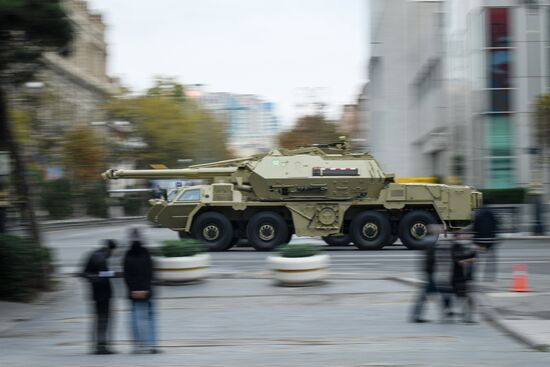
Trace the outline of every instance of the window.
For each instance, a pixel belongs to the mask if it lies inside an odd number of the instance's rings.
[[[200,190],[198,189],[193,189],[191,190],[187,190],[183,192],[177,200],[179,202],[198,201],[200,200]]]
[[[510,67],[510,49],[497,49],[495,50],[490,50],[489,53],[488,68],[489,66],[489,77],[488,79],[489,83],[488,88],[510,88],[510,77],[509,73]]]
[[[178,193],[178,190],[172,190],[168,193],[167,197],[167,201],[169,202],[173,201]]]
[[[510,90],[504,89],[493,89],[489,90],[490,100],[490,112],[506,112],[511,111],[510,94]]]
[[[487,143],[489,150],[489,154],[491,157],[506,156],[511,156],[513,153],[512,149],[513,145],[512,138],[512,129],[509,115],[493,115],[489,117],[489,129]]]
[[[488,23],[489,27],[488,38],[488,47],[509,47],[510,43],[508,27],[509,23],[509,19],[508,8],[488,8]]]

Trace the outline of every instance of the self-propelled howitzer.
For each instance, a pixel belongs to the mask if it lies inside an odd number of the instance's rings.
[[[369,153],[352,153],[346,141],[332,144],[304,147],[291,150],[275,149],[268,153],[248,157],[193,166],[183,169],[139,170],[108,170],[102,176],[107,179],[139,178],[154,179],[180,179],[197,178],[209,180],[209,184],[187,187],[174,191],[167,199],[152,199],[148,220],[179,232],[181,236],[191,236],[202,241],[212,250],[226,250],[240,239],[245,239],[258,250],[270,250],[290,240],[291,236],[322,236],[328,244],[348,244],[352,241],[359,249],[378,249],[399,239],[409,248],[423,248],[433,237],[427,237],[429,225],[439,223],[450,231],[462,228],[470,223],[472,210],[481,205],[481,193],[470,187],[433,184],[401,184],[394,182],[394,175],[383,172],[375,159]]]

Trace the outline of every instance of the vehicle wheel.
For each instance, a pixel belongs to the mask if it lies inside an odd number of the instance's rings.
[[[231,247],[232,240],[234,235],[234,231],[230,221],[222,214],[215,212],[208,212],[200,215],[194,223],[192,233],[193,237],[200,241],[211,251],[223,251]]]
[[[250,220],[247,226],[247,236],[250,244],[258,251],[269,251],[287,242],[289,235],[289,229],[287,224],[281,216],[273,212],[261,212],[254,215]]]
[[[428,226],[431,224],[437,224],[438,222],[437,218],[430,212],[422,210],[415,210],[406,214],[402,219],[399,225],[399,237],[404,245],[409,249],[415,250],[418,249],[423,249],[430,245],[432,245],[438,240],[438,235],[428,236]]]
[[[351,240],[351,236],[349,234],[346,234],[342,235],[337,235],[323,236],[322,238],[325,242],[326,243],[331,246],[345,246],[350,244]]]
[[[356,247],[362,250],[372,250],[381,249],[388,241],[389,237],[391,234],[391,225],[389,219],[382,213],[375,211],[364,211],[357,215],[352,221],[350,227],[350,236]]]

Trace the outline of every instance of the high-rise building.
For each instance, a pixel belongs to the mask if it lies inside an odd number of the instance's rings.
[[[446,81],[449,92],[450,120],[453,127],[453,140],[457,142],[455,149],[458,157],[463,157],[466,182],[482,187],[493,188],[526,187],[532,182],[533,157],[529,153],[533,151],[533,102],[536,97],[550,90],[550,0],[530,1],[506,0],[478,1],[447,0],[446,5],[446,56],[447,68]]]
[[[237,94],[221,92],[207,92],[203,86],[186,86],[186,95],[197,100],[204,108],[225,125],[228,146],[232,150],[233,154],[238,156],[265,152],[274,147],[276,137],[279,131],[279,126],[274,103],[264,101],[259,96],[248,94]]]
[[[398,176],[459,176],[462,182],[484,188],[528,187],[533,178],[534,145],[533,136],[533,101],[540,95],[550,91],[550,0],[454,0],[438,1],[388,0],[384,1],[372,0],[371,5],[371,57],[369,65],[368,132],[368,147],[388,170],[395,170]]]

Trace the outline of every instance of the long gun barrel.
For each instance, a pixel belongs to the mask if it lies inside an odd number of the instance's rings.
[[[164,169],[142,170],[122,170],[110,169],[104,172],[101,176],[105,179],[128,179],[133,178],[142,179],[168,179],[191,178],[206,178],[231,176],[231,174],[237,171],[238,167],[214,167],[210,168],[197,168],[175,169]]]

